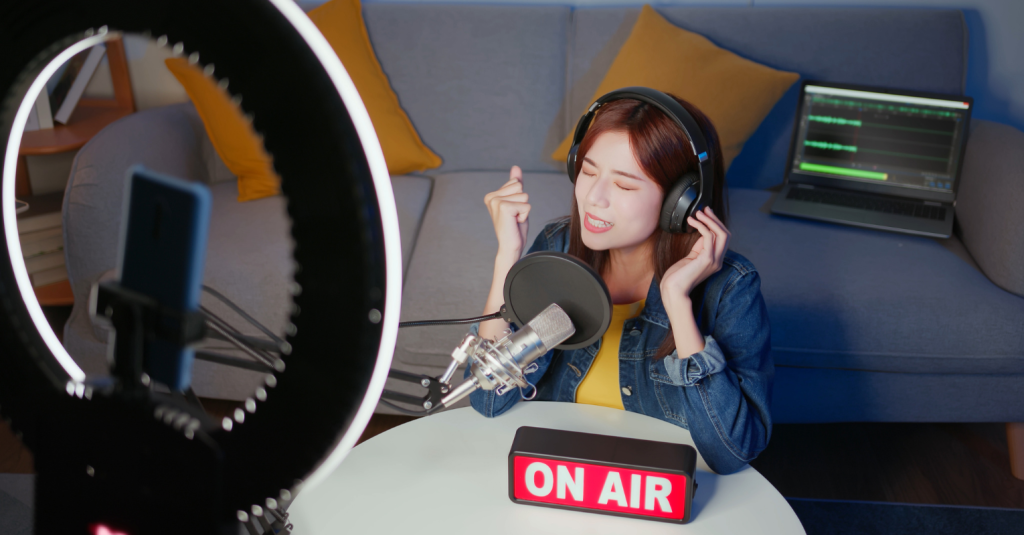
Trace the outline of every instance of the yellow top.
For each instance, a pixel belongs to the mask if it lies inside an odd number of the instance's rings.
[[[621,398],[619,376],[619,350],[625,322],[640,315],[645,303],[645,299],[631,304],[613,305],[612,319],[608,329],[602,337],[600,349],[587,373],[576,392],[576,402],[620,409],[625,410]]]

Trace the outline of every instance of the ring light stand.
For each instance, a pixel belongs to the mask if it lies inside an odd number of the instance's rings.
[[[92,0],[29,0],[4,3],[0,16],[0,137],[4,150],[1,208],[4,228],[0,272],[0,409],[36,456],[36,533],[85,533],[99,525],[130,533],[237,533],[238,522],[289,499],[302,484],[313,485],[340,463],[367,423],[383,387],[395,345],[401,290],[401,264],[396,213],[387,168],[367,113],[350,79],[324,38],[291,0],[240,2],[229,0]],[[57,67],[77,52],[124,32],[147,35],[198,65],[237,100],[272,155],[288,204],[296,262],[287,370],[266,375],[265,396],[231,421],[210,423],[200,414],[170,418],[151,403],[113,394],[101,378],[87,378],[56,339],[34,295],[22,260],[15,215],[14,182],[18,147],[34,96]],[[346,352],[336,351],[338,336],[346,341]],[[294,117],[316,118],[297,127]]]

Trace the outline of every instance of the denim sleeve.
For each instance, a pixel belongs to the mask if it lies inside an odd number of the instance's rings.
[[[713,337],[709,335],[705,337],[705,347],[699,352],[692,355],[685,359],[680,359],[677,351],[673,351],[670,355],[655,362],[653,372],[663,378],[668,377],[666,381],[677,386],[692,387],[700,380],[709,375],[720,372],[726,369],[726,358],[720,347]]]
[[[766,308],[760,292],[760,280],[756,271],[749,271],[738,276],[724,292],[719,303],[713,332],[705,338],[705,349],[682,360],[674,353],[651,364],[651,379],[683,389],[688,406],[686,410],[687,423],[695,443],[708,465],[719,474],[728,474],[738,471],[757,456],[768,445],[772,425],[770,405],[774,368],[770,352],[770,327]]]

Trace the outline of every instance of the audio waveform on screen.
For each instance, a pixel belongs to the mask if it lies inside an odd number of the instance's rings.
[[[815,96],[812,102],[819,103],[883,111],[909,113],[917,114],[935,117],[954,118],[959,118],[962,114],[958,112],[928,109],[909,106],[903,106],[884,104],[879,104],[849,100]]]
[[[955,132],[950,132],[932,129],[917,128],[901,126],[866,122],[864,125],[873,127],[914,132],[947,136],[953,136]]]
[[[861,127],[863,123],[859,120],[828,116],[818,115],[809,115],[807,120],[828,124],[845,125]]]
[[[851,145],[845,145],[838,143],[834,143],[823,141],[818,141],[808,140],[804,142],[806,146],[827,150],[841,151],[858,152],[858,147]]]

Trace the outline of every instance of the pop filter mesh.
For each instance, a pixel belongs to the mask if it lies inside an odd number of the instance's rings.
[[[543,313],[552,304],[557,304],[572,322],[576,332],[557,344],[558,349],[575,349],[591,345],[599,339],[607,329],[611,319],[611,298],[606,286],[598,274],[583,262],[567,254],[553,251],[542,251],[529,254],[513,266],[505,280],[504,293],[505,304],[512,321],[518,325],[522,325]],[[545,344],[549,348],[556,346]]]

